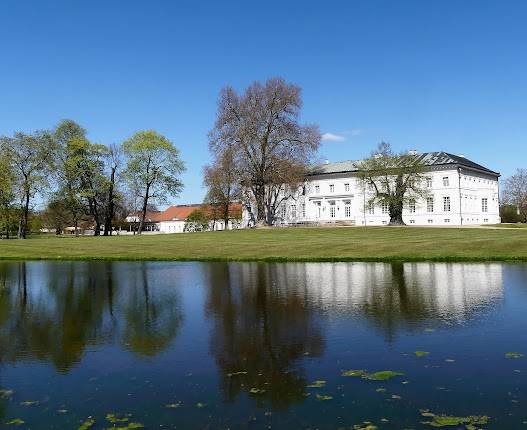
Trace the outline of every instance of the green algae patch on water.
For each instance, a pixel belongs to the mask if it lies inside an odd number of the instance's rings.
[[[426,356],[429,355],[429,352],[420,350],[416,351],[414,353],[417,358],[421,358]]]
[[[87,430],[91,428],[95,423],[95,421],[93,418],[89,417],[78,427],[78,430]]]
[[[306,386],[309,388],[322,388],[326,386],[326,381],[324,380],[315,380],[317,381],[314,381],[310,384]]]
[[[19,418],[15,418],[5,423],[7,425],[14,426],[18,426],[26,423],[25,422],[25,421]]]
[[[130,415],[124,415],[120,416],[113,413],[108,413],[106,416],[106,420],[113,424],[115,423],[119,423],[128,422],[129,420]]]
[[[357,369],[353,369],[351,370],[346,370],[341,372],[341,376],[346,377],[362,377],[368,373],[364,370]]]
[[[367,373],[361,378],[374,381],[385,381],[398,376],[402,376],[405,374],[401,372],[392,371],[388,370],[383,370],[385,371],[380,371],[372,373]]]
[[[316,397],[317,400],[324,401],[332,400],[333,398],[332,396],[326,395],[317,394]]]
[[[347,370],[341,372],[341,376],[346,377],[360,377],[365,380],[382,381],[388,380],[394,377],[399,376],[403,376],[405,373],[388,370],[381,371],[370,373],[364,370]]]
[[[519,359],[524,357],[524,354],[517,352],[507,352],[505,355],[506,358],[511,359]]]
[[[352,429],[355,430],[376,430],[379,428],[370,422],[365,422],[361,424],[357,424],[353,425]]]
[[[110,428],[105,429],[107,430],[133,430],[142,428],[146,427],[141,423],[137,422],[131,422],[124,426],[114,426]]]
[[[475,426],[488,425],[489,417],[484,415],[480,416],[475,415],[462,417],[458,416],[441,415],[437,415],[433,413],[428,410],[421,410],[421,416],[431,418],[431,420],[422,422],[422,424],[427,425],[433,427],[455,427],[464,426],[468,430],[474,430],[479,428]]]

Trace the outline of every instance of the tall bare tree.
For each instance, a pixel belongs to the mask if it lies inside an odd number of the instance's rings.
[[[49,176],[53,164],[54,142],[49,132],[40,130],[31,134],[27,134],[20,132],[16,132],[13,137],[2,137],[0,145],[6,152],[14,167],[15,173],[20,189],[20,197],[21,215],[18,232],[18,238],[26,238],[28,233],[30,204],[32,198],[38,193],[44,191],[49,183]]]
[[[127,163],[125,177],[131,188],[137,191],[142,202],[141,207],[141,213],[138,234],[142,233],[149,202],[165,202],[168,195],[177,196],[183,187],[180,176],[184,169],[184,164],[180,157],[179,151],[173,143],[164,136],[152,130],[136,132],[132,137],[123,143],[123,149],[127,159]]]
[[[224,229],[228,230],[229,221],[231,216],[230,211],[232,203],[240,198],[240,186],[239,179],[232,151],[231,149],[227,149],[218,155],[213,164],[204,167],[204,183],[207,189],[206,203],[211,206],[210,210],[215,220],[216,209],[221,214],[221,218],[224,223]]]
[[[302,104],[300,87],[287,83],[281,78],[272,78],[263,83],[255,82],[242,94],[238,94],[232,87],[226,87],[221,91],[216,122],[209,135],[209,148],[218,158],[227,150],[232,151],[240,182],[249,196],[251,206],[255,206],[257,224],[273,225],[275,218],[276,210],[280,202],[294,194],[304,179],[304,174],[319,146],[321,137],[317,125],[300,125],[299,118]]]
[[[504,183],[503,196],[505,202],[516,207],[522,221],[523,222],[527,222],[527,169],[517,169],[513,175],[506,179]]]
[[[390,217],[389,225],[405,225],[402,216],[404,206],[412,200],[427,197],[425,168],[418,155],[410,153],[395,153],[389,144],[384,142],[379,144],[377,148],[368,159],[361,161],[359,169],[359,176],[372,194],[367,203],[372,204],[379,203],[387,205]]]

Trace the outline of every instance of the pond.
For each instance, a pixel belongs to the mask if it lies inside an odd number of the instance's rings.
[[[200,429],[275,428],[300,429],[425,429],[445,425],[449,428],[527,428],[527,339],[527,264],[359,263],[284,263],[56,262],[4,262],[0,264],[0,428],[55,429],[154,428]]]

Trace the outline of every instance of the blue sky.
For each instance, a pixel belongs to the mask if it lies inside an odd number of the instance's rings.
[[[204,194],[201,184],[201,168],[208,161],[207,134],[214,122],[218,92],[228,84],[242,90],[253,81],[278,75],[303,87],[302,121],[319,123],[322,132],[335,135],[321,146],[320,157],[333,161],[360,158],[370,153],[380,140],[390,141],[396,149],[441,150],[462,154],[507,176],[527,162],[527,1],[316,1],[130,1],[50,1],[3,0],[0,4],[0,134],[54,127],[61,118],[72,118],[88,129],[91,140],[102,143],[120,142],[139,129],[155,129],[169,137],[180,148],[188,169],[184,176],[185,190],[175,203],[200,202]]]

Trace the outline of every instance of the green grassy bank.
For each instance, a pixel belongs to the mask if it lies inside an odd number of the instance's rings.
[[[513,229],[401,228],[378,227],[358,228],[343,228],[288,228],[163,235],[96,237],[37,237],[25,240],[0,240],[0,259],[55,260],[145,260],[250,261],[392,261],[396,260],[417,261],[527,261],[527,229]]]

